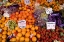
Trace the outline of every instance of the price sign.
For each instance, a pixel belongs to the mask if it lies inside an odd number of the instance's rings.
[[[53,22],[46,22],[47,29],[55,29],[55,24],[57,23]]]
[[[27,6],[28,5],[30,4],[30,0],[24,0],[24,2]]]
[[[10,17],[9,13],[7,11],[2,15],[5,17]]]
[[[47,0],[47,2],[52,2],[54,0]]]
[[[26,26],[26,21],[25,20],[22,20],[18,21],[18,26],[21,28],[25,28]]]
[[[50,14],[53,13],[52,8],[46,8],[45,11],[46,9],[46,14]]]

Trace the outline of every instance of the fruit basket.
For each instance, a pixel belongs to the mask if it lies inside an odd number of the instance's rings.
[[[64,42],[64,0],[60,1],[61,0],[0,0],[0,42]]]

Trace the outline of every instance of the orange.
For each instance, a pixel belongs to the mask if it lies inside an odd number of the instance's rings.
[[[25,38],[25,42],[29,42],[29,38]]]
[[[2,42],[2,38],[0,38],[0,42]]]
[[[6,39],[3,39],[2,42],[6,42]]]
[[[16,31],[17,30],[12,30],[12,33],[15,33]]]
[[[19,28],[20,27],[15,27],[15,30],[18,30]]]
[[[31,33],[35,36],[36,36],[36,32],[34,31]]]
[[[38,30],[38,26],[35,26],[35,30]]]
[[[9,40],[11,41],[16,41],[16,38],[12,38],[12,39]]]
[[[22,9],[25,10],[26,10],[26,8]]]
[[[7,31],[3,31],[2,34],[7,34]]]
[[[0,22],[1,23],[2,23],[1,19]]]
[[[30,30],[28,29],[25,30],[28,32],[30,32]]]
[[[22,30],[20,28],[16,31],[21,32]]]
[[[9,28],[5,27],[4,26],[3,30],[7,30]]]
[[[20,13],[18,12],[14,13],[17,15]]]
[[[11,30],[10,32],[9,30],[7,34],[8,36],[12,34]]]
[[[36,29],[33,27],[30,29],[34,31]]]
[[[23,19],[20,17],[19,16],[18,21]]]
[[[29,37],[30,35],[30,33],[28,31],[25,35],[25,37]]]
[[[24,37],[20,37],[20,41],[24,41]]]
[[[20,38],[21,37],[16,36],[16,40],[19,40]]]
[[[17,18],[15,16],[14,20],[17,21]]]
[[[34,42],[38,40],[37,39],[36,37],[32,37],[32,41]]]
[[[32,28],[32,25],[29,25],[30,28]]]
[[[25,35],[26,32],[22,31],[22,35]]]
[[[30,9],[27,9],[28,12],[30,12]]]
[[[19,14],[18,16],[20,19],[21,15],[21,14]]]
[[[0,39],[2,36],[2,34],[0,34]]]
[[[1,24],[1,28],[5,27],[4,26],[4,24]]]
[[[37,38],[40,38],[40,34],[37,34]]]
[[[26,32],[26,28],[22,28],[22,31]]]
[[[18,33],[17,36],[20,37],[23,35],[20,33]]]
[[[5,21],[5,17],[1,17],[3,18],[0,20]]]
[[[6,39],[6,35],[2,35],[2,39]]]

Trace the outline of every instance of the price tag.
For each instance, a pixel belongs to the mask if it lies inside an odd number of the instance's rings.
[[[47,2],[52,2],[54,0],[47,0]]]
[[[46,9],[46,14],[50,14],[53,13],[52,8],[46,8],[45,11]]]
[[[0,32],[2,32],[2,29],[0,29]]]
[[[57,23],[53,22],[46,22],[47,29],[55,29],[55,24]]]
[[[18,26],[21,28],[25,28],[26,26],[26,21],[25,20],[22,20],[18,21]]]
[[[28,5],[30,4],[30,0],[24,0],[24,2],[27,6]]]
[[[10,16],[7,11],[2,15],[5,17],[10,17]]]

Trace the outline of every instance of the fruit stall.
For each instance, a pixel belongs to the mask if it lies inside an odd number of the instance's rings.
[[[0,0],[0,42],[64,42],[64,0]]]

